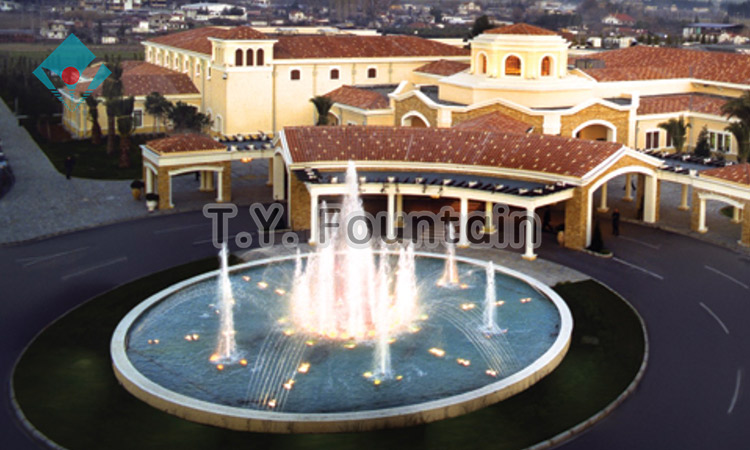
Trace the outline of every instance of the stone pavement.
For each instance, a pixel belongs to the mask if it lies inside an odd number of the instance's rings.
[[[15,185],[0,201],[0,244],[23,241],[110,223],[149,216],[143,201],[134,201],[129,187],[131,180],[94,180],[73,178],[67,181],[63,174],[59,173],[23,127],[18,126],[13,114],[4,102],[0,101],[0,138],[3,144],[3,148],[16,177]],[[236,163],[233,167],[233,202],[242,204],[258,201],[270,201],[271,189],[266,187],[267,175],[267,162],[260,160],[250,164]],[[198,184],[192,173],[173,178],[173,185],[175,209],[167,211],[158,211],[152,214],[162,214],[200,209],[206,203],[212,202],[215,194],[198,191]]]

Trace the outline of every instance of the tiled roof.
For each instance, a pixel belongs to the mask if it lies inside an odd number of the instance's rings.
[[[641,97],[637,113],[640,115],[679,112],[688,111],[721,116],[722,114],[721,108],[731,98],[705,94],[694,94],[675,94]]]
[[[523,23],[516,23],[518,24],[509,25],[488,30],[483,33],[489,34],[523,35],[558,35],[556,32],[539,27]]]
[[[257,40],[270,39],[265,34],[248,26],[238,26],[227,30],[223,30],[219,35],[212,37],[228,40]]]
[[[373,109],[384,109],[389,107],[389,100],[381,94],[372,90],[358,88],[351,86],[345,85],[326,94],[333,102],[368,110]]]
[[[465,130],[478,130],[498,132],[525,133],[534,127],[526,123],[499,112],[492,112],[462,122],[454,126],[453,128]]]
[[[146,145],[153,150],[161,154],[166,153],[190,152],[205,151],[226,151],[227,147],[211,138],[204,135],[196,134],[178,134],[175,135],[146,142]]]
[[[350,125],[338,127],[288,127],[284,129],[286,141],[294,163],[325,161],[399,161],[472,165],[533,171],[576,177],[582,177],[620,149],[623,145],[616,143],[582,140],[548,135],[489,132],[451,128],[428,128],[361,126]]]
[[[433,61],[417,68],[414,72],[419,72],[444,76],[448,76],[466,70],[470,67],[470,64],[456,61],[444,60]]]
[[[745,163],[741,164],[738,164],[702,171],[698,174],[701,176],[707,176],[722,179],[734,183],[750,186],[750,163]]]
[[[627,48],[602,52],[586,58],[604,61],[604,68],[581,69],[598,81],[618,81],[689,78],[744,84],[750,84],[750,55],[657,47],[637,46]]]
[[[147,95],[155,91],[163,95],[186,94],[199,94],[198,89],[186,74],[181,73],[149,63],[141,61],[121,61],[122,70],[123,96],[140,96]],[[85,69],[82,76],[91,80],[98,70],[98,64]],[[90,81],[79,83],[76,88],[76,92],[79,96],[87,88]],[[94,90],[93,94],[98,96],[102,94],[103,83]]]
[[[395,57],[436,56],[470,56],[470,50],[412,36],[394,36],[318,35],[293,35],[289,36],[280,36],[278,41],[274,46],[274,59],[303,59],[308,58]]]
[[[284,35],[278,37],[274,47],[274,59],[371,57],[448,56],[469,56],[469,50],[429,40],[411,36],[303,35]],[[211,44],[208,37],[227,39],[263,39],[263,37],[247,37],[263,34],[249,27],[237,27],[229,29],[214,27],[205,27],[148,39],[152,42],[206,54],[211,54]]]

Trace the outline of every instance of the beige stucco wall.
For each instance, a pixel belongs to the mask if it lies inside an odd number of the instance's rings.
[[[724,129],[728,123],[726,119],[718,117],[714,119],[710,119],[705,117],[696,117],[692,114],[675,114],[671,117],[677,118],[682,115],[690,126],[687,130],[687,138],[684,151],[691,151],[696,145],[698,136],[704,126],[710,131],[727,133]],[[659,138],[659,148],[667,149],[666,144],[666,132],[657,125],[668,121],[670,117],[666,115],[655,118],[652,116],[646,116],[637,120],[637,128],[635,148],[644,148],[646,143],[646,133],[650,131],[660,131]],[[731,156],[736,156],[737,148],[737,143],[735,137],[730,135],[731,143]]]

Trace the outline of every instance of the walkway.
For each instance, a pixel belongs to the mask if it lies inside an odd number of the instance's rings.
[[[3,149],[15,173],[16,183],[9,193],[0,200],[0,244],[23,241],[95,226],[147,216],[147,211],[143,202],[133,201],[128,180],[111,181],[107,180],[72,179],[67,181],[55,168],[25,129],[19,126],[11,110],[0,100],[0,137],[3,143]],[[246,204],[256,200],[270,201],[271,190],[265,186],[267,179],[267,162],[255,161],[244,167],[233,166],[233,191],[235,203]],[[191,173],[174,179],[175,199],[175,210],[155,212],[161,214],[200,209],[206,203],[213,201],[213,194],[199,192],[197,183]]]

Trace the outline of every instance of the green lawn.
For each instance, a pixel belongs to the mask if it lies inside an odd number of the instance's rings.
[[[316,448],[339,449],[432,449],[437,448],[520,449],[551,437],[587,419],[615,399],[633,379],[641,364],[645,344],[639,320],[632,310],[610,291],[593,281],[565,284],[555,288],[570,306],[575,324],[571,347],[567,357],[555,371],[530,389],[503,402],[464,416],[427,425],[375,432],[323,435],[278,435],[236,432],[192,423],[161,412],[137,400],[119,386],[112,372],[109,356],[109,339],[119,320],[132,308],[151,294],[184,278],[215,268],[215,259],[185,265],[135,281],[101,296],[66,315],[43,332],[29,348],[19,363],[13,377],[16,398],[27,418],[47,437],[69,449],[97,448],[118,449],[251,449],[255,448],[296,449]]]
[[[142,179],[142,162],[140,144],[144,143],[147,139],[142,136],[135,135],[131,136],[130,155],[131,167],[127,169],[118,168],[120,154],[119,137],[115,138],[115,155],[108,155],[106,149],[106,135],[102,137],[102,144],[98,146],[92,144],[91,139],[79,140],[71,140],[64,142],[53,142],[48,140],[34,131],[30,131],[34,139],[60,173],[65,173],[64,162],[68,155],[73,155],[76,161],[73,172],[74,177],[94,179]]]

